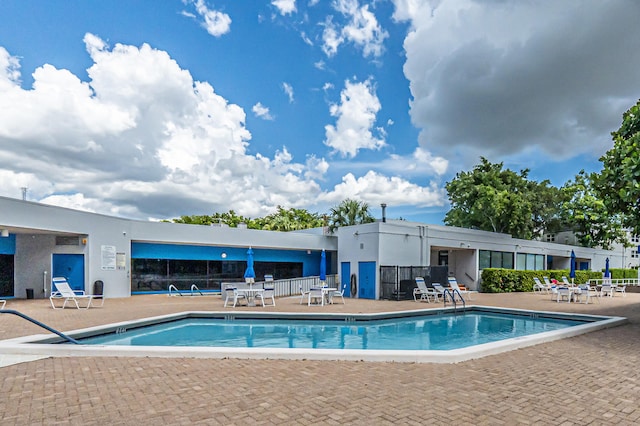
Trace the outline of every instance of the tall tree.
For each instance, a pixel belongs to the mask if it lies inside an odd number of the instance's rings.
[[[265,217],[262,221],[262,225],[261,229],[279,231],[288,231],[312,228],[321,227],[324,223],[322,217],[317,213],[312,213],[304,209],[294,209],[296,208],[285,209],[278,205],[276,212]]]
[[[517,173],[508,169],[503,170],[503,163],[494,164],[481,156],[481,161],[471,172],[460,172],[444,186],[448,192],[451,207],[444,220],[446,225],[478,229],[509,234],[517,238],[530,239],[558,222],[558,212],[556,207],[561,197],[561,192],[556,188],[551,186],[548,180],[537,182],[528,180],[528,168]]]
[[[574,180],[566,183],[562,188],[565,198],[561,208],[563,221],[568,229],[572,230],[578,238],[581,245],[587,247],[601,247],[609,250],[614,242],[627,243],[626,236],[621,223],[620,215],[609,212],[604,202],[599,196],[592,182],[598,177],[595,173],[588,174],[582,169]]]
[[[342,201],[339,205],[335,206],[330,209],[329,224],[329,231],[333,233],[339,226],[347,226],[366,223],[370,223],[375,221],[369,210],[369,205],[365,202],[352,199],[347,199]]]
[[[599,159],[603,164],[603,169],[596,179],[596,188],[609,211],[621,215],[623,225],[631,230],[636,234],[640,234],[640,100],[624,113],[621,127],[616,131],[612,132],[614,146]]]

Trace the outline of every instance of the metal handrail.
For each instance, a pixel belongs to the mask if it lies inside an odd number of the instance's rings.
[[[5,309],[0,309],[0,313],[4,313],[16,315],[22,318],[31,322],[36,325],[41,327],[55,334],[72,343],[76,344],[80,344],[78,341],[36,320],[20,312],[15,310]]]
[[[459,290],[455,289],[444,288],[443,297],[444,306],[446,307],[446,304],[447,294],[450,296],[451,300],[454,305],[454,310],[457,310],[457,304],[455,298],[455,296],[456,292],[463,304],[463,307],[466,308],[466,303]]]

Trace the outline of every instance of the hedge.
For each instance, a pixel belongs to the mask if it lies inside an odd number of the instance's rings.
[[[569,277],[569,270],[540,270],[536,271],[530,270],[519,270],[496,268],[488,268],[483,270],[482,275],[482,280],[481,291],[487,293],[524,292],[529,292],[533,291],[534,277],[538,277],[543,282],[544,276],[561,281],[563,276]],[[586,271],[580,270],[576,272],[576,277],[574,281],[577,284],[585,283],[590,279],[602,279],[602,272],[596,271]],[[631,270],[636,274],[633,278],[637,277],[637,271]],[[612,278],[616,278],[615,274]]]

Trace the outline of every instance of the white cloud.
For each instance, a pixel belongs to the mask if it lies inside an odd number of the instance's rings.
[[[269,108],[264,106],[259,102],[253,106],[252,110],[257,117],[267,120],[272,120],[274,119],[270,112]]]
[[[294,0],[274,0],[270,3],[274,6],[279,10],[280,14],[284,16],[284,15],[291,14],[296,11],[296,1]]]
[[[196,11],[203,20],[201,24],[211,36],[218,37],[227,33],[230,31],[231,20],[230,16],[224,13],[208,8],[204,0],[191,0],[196,9]],[[187,12],[182,14],[186,16],[192,15]]]
[[[282,85],[283,90],[287,96],[289,100],[290,104],[294,102],[294,92],[293,88],[289,83],[285,82],[283,82]]]
[[[404,69],[413,96],[410,113],[414,124],[420,129],[420,144],[437,154],[457,158],[456,164],[464,168],[477,161],[479,154],[491,159],[519,156],[537,151],[559,160],[583,154],[598,157],[611,145],[610,132],[618,127],[622,113],[640,97],[640,56],[628,54],[637,50],[640,28],[636,21],[640,13],[640,4],[624,2],[574,1],[480,2],[472,0],[447,1],[393,0],[396,7],[394,19],[409,21],[411,28],[404,42],[407,60]]]
[[[334,187],[332,192],[321,195],[321,199],[330,204],[339,202],[347,198],[352,198],[365,201],[372,205],[377,205],[383,202],[399,206],[404,205],[423,207],[441,206],[445,204],[446,194],[435,182],[426,187],[419,186],[401,178],[384,176],[373,171],[369,171],[363,176],[357,179],[351,172],[344,176],[342,182]]]
[[[326,66],[325,62],[321,60],[314,63],[314,67],[320,70],[324,70]]]
[[[388,32],[382,28],[374,14],[369,9],[369,5],[360,6],[357,0],[335,0],[332,4],[335,10],[341,13],[348,21],[340,30],[333,21],[333,17],[328,17],[325,21],[323,35],[323,50],[327,56],[331,57],[337,53],[338,48],[342,43],[349,42],[354,44],[362,49],[364,57],[372,56],[375,58],[381,56],[384,50],[384,40],[389,37]]]
[[[370,80],[353,83],[347,80],[340,96],[340,104],[333,104],[330,108],[331,115],[337,118],[336,125],[325,125],[326,138],[324,143],[343,156],[354,157],[360,149],[379,149],[385,145],[384,139],[375,137],[371,130],[375,124],[377,112],[381,109],[381,105],[375,93],[375,88]]]

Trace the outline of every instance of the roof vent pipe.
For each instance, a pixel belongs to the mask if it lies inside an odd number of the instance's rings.
[[[383,223],[386,222],[386,209],[387,205],[386,203],[382,203],[381,205],[382,211],[382,221]]]

